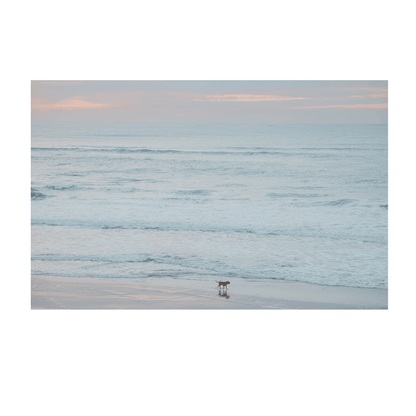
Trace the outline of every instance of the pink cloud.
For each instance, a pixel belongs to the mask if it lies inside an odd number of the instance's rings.
[[[346,104],[338,105],[314,106],[298,107],[286,107],[286,109],[312,109],[333,108],[337,108],[358,109],[387,109],[389,104],[385,103],[381,103],[379,104],[354,104],[350,105]]]
[[[114,104],[107,104],[103,103],[93,102],[86,101],[82,99],[72,98],[74,99],[67,99],[52,103],[50,101],[49,103],[39,99],[32,99],[32,110],[80,110],[101,108],[118,107],[118,105]]]
[[[82,84],[82,81],[33,81],[31,82],[36,84],[34,85],[41,86],[49,86],[58,87],[67,86],[78,85]]]
[[[225,101],[234,102],[249,102],[272,101],[280,101],[303,100],[307,100],[312,98],[300,97],[291,97],[275,95],[271,95],[237,94],[228,94],[226,95],[207,95],[202,98],[194,98],[193,101],[223,102]]]
[[[375,94],[359,95],[355,95],[349,97],[351,98],[387,98],[387,93],[383,93],[379,94]]]

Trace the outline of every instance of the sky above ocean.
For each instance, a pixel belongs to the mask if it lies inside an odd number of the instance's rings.
[[[387,81],[59,81],[32,81],[31,92],[32,121],[117,122],[161,122],[214,123],[278,123],[301,124],[305,123],[348,124],[360,123],[367,124],[387,124],[388,102],[388,92]]]

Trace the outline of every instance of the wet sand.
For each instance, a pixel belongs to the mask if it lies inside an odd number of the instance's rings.
[[[215,288],[215,282],[180,281],[172,279],[129,279],[73,278],[49,276],[32,276],[31,299],[31,309],[387,309],[388,301],[388,290],[324,286],[298,282],[272,281],[263,282],[250,281],[231,284],[228,291],[220,291]]]

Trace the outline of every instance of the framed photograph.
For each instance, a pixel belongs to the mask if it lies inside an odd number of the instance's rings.
[[[404,323],[403,214],[404,71],[402,65],[194,66],[20,66],[15,67],[15,325],[96,326],[398,326]]]

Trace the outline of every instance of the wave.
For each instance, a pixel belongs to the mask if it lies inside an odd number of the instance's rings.
[[[74,185],[64,186],[49,185],[45,187],[52,190],[71,190],[78,189],[78,187]]]
[[[198,195],[207,196],[212,194],[212,192],[207,190],[201,189],[197,190],[180,190],[175,192],[176,194],[187,195]]]
[[[162,234],[174,232],[185,233],[200,233],[225,234],[223,233],[245,236],[254,236],[263,239],[278,237],[315,238],[338,241],[356,241],[370,244],[383,245],[387,245],[387,234],[379,237],[360,233],[352,233],[344,228],[338,231],[333,232],[329,231],[323,231],[318,228],[312,227],[292,228],[288,229],[284,227],[271,229],[267,227],[257,228],[241,228],[222,225],[217,228],[207,226],[206,228],[184,224],[166,224],[158,226],[140,224],[99,224],[74,222],[49,222],[32,220],[32,226],[37,227],[62,227],[66,230],[68,228],[75,227],[106,232],[130,232],[139,233],[143,232],[143,239],[148,231]]]
[[[364,149],[360,147],[296,147],[292,149],[303,151],[361,151]],[[227,149],[234,150],[244,150],[273,151],[284,151],[288,148],[280,147],[241,147],[235,146],[237,147],[227,147]],[[379,150],[384,150],[383,148]]]
[[[109,255],[105,256],[83,255],[72,256],[56,254],[50,254],[46,253],[32,256],[31,259],[33,261],[40,261],[63,262],[81,262],[104,263],[112,263],[116,264],[121,263],[147,263],[151,262],[158,263],[163,263],[167,261],[162,258],[156,259],[147,255],[131,256],[133,255],[117,256],[113,256]]]
[[[90,152],[113,153],[138,153],[161,154],[208,154],[219,155],[236,154],[238,155],[247,154],[284,153],[282,152],[273,152],[261,151],[257,152],[249,151],[244,152],[226,151],[218,150],[220,151],[214,151],[206,150],[206,151],[166,149],[135,148],[93,148],[71,147],[61,147],[63,148],[55,147],[34,147],[31,151],[51,151],[74,152]]]
[[[340,200],[336,200],[324,203],[321,205],[330,206],[339,206],[349,204],[355,202],[356,202],[356,200],[348,199],[338,199]]]
[[[272,198],[315,198],[328,196],[329,195],[315,194],[307,194],[289,193],[269,193],[265,196]]]
[[[31,199],[34,200],[45,199],[46,197],[46,195],[40,192],[32,190],[31,193]]]
[[[257,150],[253,149],[240,151],[224,150],[188,150],[166,149],[137,148],[127,147],[110,147],[106,148],[100,147],[95,148],[91,147],[33,147],[32,151],[70,152],[83,153],[91,152],[102,153],[136,154],[168,154],[199,155],[228,155],[243,156],[268,155],[273,156],[277,155],[282,156],[303,156],[315,158],[325,158],[332,157],[334,155],[322,154],[319,149],[308,149],[310,152],[301,151],[300,153],[299,149],[292,149],[272,150],[268,149],[264,150]]]
[[[219,261],[193,255],[189,256],[166,255],[130,254],[121,256],[109,255],[105,256],[95,255],[77,255],[70,256],[62,254],[44,254],[32,255],[32,275],[49,275],[73,277],[122,278],[145,278],[150,277],[157,278],[172,277],[182,280],[195,280],[216,278],[220,277],[224,278],[243,279],[254,281],[271,279],[276,280],[305,282],[309,283],[334,286],[357,287],[387,289],[387,277],[379,276],[368,281],[361,279],[355,279],[349,274],[339,274],[329,279],[330,274],[321,273],[311,270],[302,270],[297,262],[284,261],[276,263],[269,267],[252,264],[247,267],[234,263]]]

